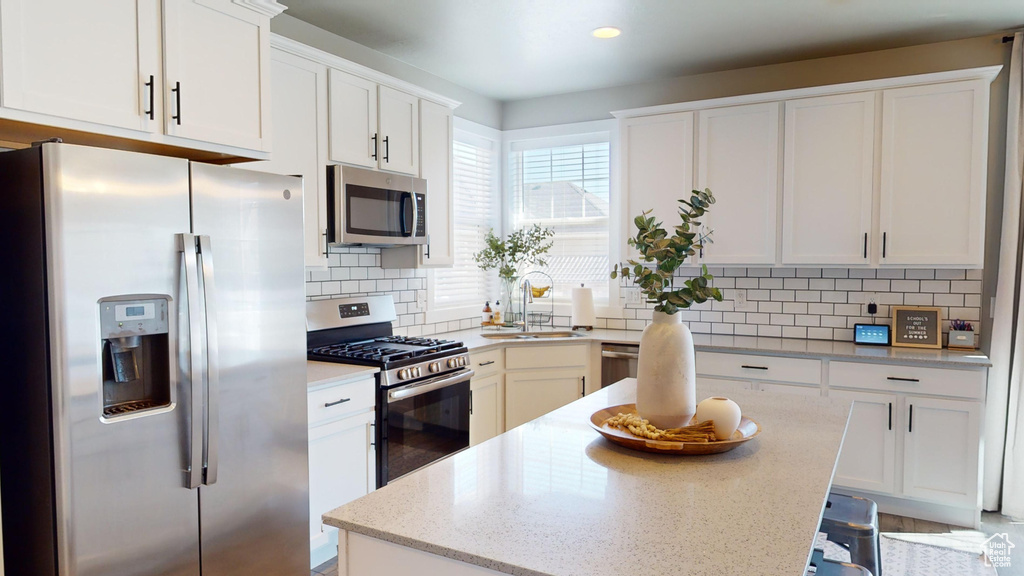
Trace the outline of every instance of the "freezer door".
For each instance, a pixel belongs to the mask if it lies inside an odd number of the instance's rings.
[[[125,418],[103,419],[103,353],[99,301],[114,295],[141,294],[170,296],[170,310],[181,304],[179,288],[181,260],[175,235],[189,230],[188,162],[178,159],[60,144],[46,144],[42,150],[50,313],[52,401],[54,434],[59,574],[67,576],[199,576],[198,491],[185,488],[185,471],[188,465],[188,391],[176,362],[170,361],[171,406]],[[178,318],[168,313],[170,358],[177,358]]]
[[[307,444],[302,187],[301,179],[217,166],[191,163],[193,233],[200,237],[202,291],[205,295],[209,366],[205,484],[200,487],[203,576],[298,576],[309,572]]]

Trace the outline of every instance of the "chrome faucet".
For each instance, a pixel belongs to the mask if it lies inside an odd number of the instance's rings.
[[[533,302],[532,291],[532,287],[528,279],[524,279],[522,282],[522,287],[523,293],[521,310],[523,317],[523,332],[529,331],[529,323],[527,311],[527,304]]]

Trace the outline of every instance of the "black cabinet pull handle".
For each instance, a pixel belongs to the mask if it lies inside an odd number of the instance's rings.
[[[347,402],[351,400],[351,398],[343,398],[336,401],[332,402],[325,403],[324,406],[325,408],[330,407],[341,404]]]
[[[383,159],[385,163],[389,163],[389,137],[385,136],[383,140],[384,148],[384,154]]]
[[[170,117],[175,120],[177,125],[181,125],[181,97],[180,82],[175,82],[175,88],[172,89],[171,92],[176,94],[176,114]]]
[[[149,75],[149,81],[144,85],[148,88],[149,96],[149,110],[144,111],[144,114],[148,115],[151,120],[155,120],[155,79],[153,75]]]
[[[491,365],[495,363],[495,361],[486,361],[488,362],[483,362],[478,365],[481,366],[481,367]]]
[[[370,447],[375,447],[376,445],[375,438],[376,440],[376,427],[375,423],[370,423],[370,436],[371,440],[370,443]]]
[[[425,256],[428,260],[431,257],[430,254],[430,243],[426,244],[426,251]]]
[[[324,256],[328,256],[329,249],[329,245],[328,232],[325,230],[322,235],[324,237],[325,247],[323,254]]]
[[[473,413],[473,392],[474,391],[470,390],[469,397],[469,414],[472,415]]]
[[[920,382],[920,380],[916,378],[909,378],[893,377],[889,376],[891,377],[887,377],[887,380],[893,381],[908,382]]]
[[[760,366],[745,365],[741,365],[741,368],[748,369],[752,369],[768,371],[768,367]]]
[[[376,160],[378,155],[378,148],[377,135],[375,132],[372,138],[373,146],[372,159]]]
[[[882,258],[886,258],[887,238],[887,233],[883,232],[883,241]]]
[[[913,404],[909,405],[909,421],[908,432],[912,432],[913,418]]]
[[[888,430],[892,430],[892,402],[888,403]]]
[[[868,257],[867,251],[868,241],[868,233],[864,233],[863,250],[863,257],[866,258]]]
[[[585,377],[581,377],[581,398],[586,396],[585,395],[585,387],[586,377],[584,376]]]

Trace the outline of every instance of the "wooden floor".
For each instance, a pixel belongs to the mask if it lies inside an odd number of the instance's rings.
[[[989,535],[1007,532],[1011,541],[1015,543],[1020,552],[1012,558],[1013,566],[1006,568],[997,569],[998,576],[1024,576],[1024,523],[1012,523],[1009,519],[998,514],[985,512],[982,517],[982,526],[981,531]],[[945,524],[887,514],[879,514],[879,527],[882,532],[926,533],[945,533],[962,528]],[[337,576],[337,559],[333,559],[319,566],[311,571],[311,576]]]

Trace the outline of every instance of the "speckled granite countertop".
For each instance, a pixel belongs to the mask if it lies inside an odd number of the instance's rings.
[[[851,360],[932,366],[940,364],[944,367],[991,367],[991,360],[980,351],[968,352],[940,349],[924,349],[857,345],[847,342],[743,336],[695,334],[694,341],[696,350],[714,352],[746,352],[758,354]],[[638,344],[642,332],[634,330],[620,330],[596,329],[581,337],[535,340],[497,340],[485,338],[482,329],[471,329],[434,335],[438,338],[463,341],[471,351],[482,351],[507,345],[596,341],[612,343]]]
[[[315,361],[307,361],[307,388],[312,388],[330,383],[362,377],[369,377],[380,371],[377,367]]]
[[[603,389],[540,418],[402,478],[377,491],[324,515],[325,524],[510,574],[536,576],[711,575],[804,575],[847,423],[851,402],[840,399],[728,391],[748,415],[762,426],[761,436],[730,452],[711,456],[681,457],[636,452],[610,444],[588,426],[589,415],[602,408],[635,400],[635,381],[630,379]],[[698,385],[699,399],[721,392],[713,385]]]

